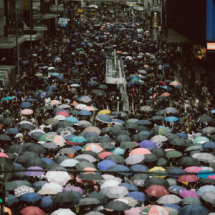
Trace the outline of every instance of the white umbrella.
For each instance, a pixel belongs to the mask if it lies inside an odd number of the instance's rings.
[[[142,162],[144,159],[145,158],[144,155],[136,154],[132,155],[130,155],[130,156],[126,158],[125,163],[129,165],[134,165]]]
[[[110,181],[106,181],[101,185],[101,189],[109,187],[115,187],[119,185],[120,183],[118,181],[112,180],[108,180]]]
[[[119,198],[123,197],[129,193],[126,187],[120,186],[119,187],[115,187],[108,189],[107,196],[109,198]]]
[[[74,159],[67,159],[63,161],[60,163],[61,166],[66,167],[73,167],[77,164],[75,163],[79,163],[79,161]]]
[[[160,197],[157,201],[157,203],[162,204],[172,204],[179,203],[182,199],[177,196],[173,194],[169,194],[171,195],[167,195]]]
[[[49,183],[45,184],[42,188],[42,190],[45,189],[53,189],[59,192],[62,192],[63,188],[60,184],[56,183]]]
[[[54,195],[58,193],[59,192],[53,189],[49,189],[51,188],[47,189],[42,189],[37,192],[41,195]]]
[[[16,188],[14,191],[16,197],[20,197],[20,196],[25,194],[28,193],[34,193],[35,192],[33,188],[26,186],[23,186]]]
[[[168,139],[164,136],[161,135],[157,135],[153,137],[152,136],[151,141],[152,141],[156,143],[156,144],[167,141]]]
[[[77,108],[75,109],[82,110],[86,107],[88,106],[84,104],[78,104],[74,107]]]
[[[77,215],[69,209],[68,209],[61,208],[57,210],[50,214],[53,215]]]
[[[56,68],[55,67],[48,67],[48,70],[52,70]]]
[[[49,182],[56,183],[60,184],[61,186],[65,186],[66,183],[70,180],[71,180],[71,179],[70,175],[66,172],[60,171],[48,171],[46,174],[47,179]]]

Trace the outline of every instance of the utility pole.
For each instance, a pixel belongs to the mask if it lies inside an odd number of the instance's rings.
[[[18,18],[17,11],[17,5],[18,1],[16,1],[15,4],[15,10],[16,24],[16,42],[17,56],[17,65],[18,77],[20,75],[19,68],[19,51],[18,36],[18,20],[17,16]]]

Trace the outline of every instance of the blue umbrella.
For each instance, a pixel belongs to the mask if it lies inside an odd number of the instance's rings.
[[[83,147],[77,146],[72,146],[71,148],[77,151],[80,151],[82,148]]]
[[[6,97],[2,99],[2,102],[9,100],[11,100],[15,98],[13,97]]]
[[[133,85],[137,83],[135,82],[127,82],[127,86]]]
[[[110,123],[111,124],[112,123],[112,119],[108,116],[104,114],[100,114],[96,116],[96,120],[97,120],[104,123]]]
[[[77,118],[73,117],[68,117],[64,120],[66,121],[69,121],[73,123],[77,123],[79,120]]]
[[[75,62],[76,65],[82,65],[84,63],[80,62]]]
[[[169,207],[177,210],[178,211],[182,208],[177,204],[165,204],[161,206],[165,207]]]
[[[7,133],[14,134],[20,133],[20,130],[17,128],[10,128],[6,130]]]
[[[145,134],[150,137],[152,134],[151,132],[147,131],[143,131],[139,132],[140,135],[140,133],[144,134]]]
[[[200,171],[197,175],[198,177],[203,178],[207,178],[212,175],[215,175],[214,171],[210,170],[204,170]]]
[[[24,170],[25,169],[21,164],[14,162],[13,165],[14,163],[15,170]]]
[[[197,192],[196,193],[201,196],[203,193],[208,192],[214,192],[215,194],[215,186],[211,185],[206,185],[201,187],[197,190]]]
[[[78,112],[78,115],[82,115],[89,116],[93,114],[89,111],[85,110],[82,110]]]
[[[130,167],[133,171],[149,171],[148,167],[145,166],[140,164],[137,164]]]
[[[145,195],[144,193],[135,191],[136,192],[132,192],[126,195],[126,197],[131,197],[136,200],[139,201],[146,201],[147,199],[146,193]]]
[[[75,137],[75,135],[67,135],[69,136],[65,136],[64,139],[67,140],[71,138],[71,137]]]
[[[184,206],[181,210],[180,208],[179,215],[199,215],[208,214],[209,210],[205,207],[203,205],[191,204],[192,205],[188,205]]]
[[[122,155],[125,153],[125,150],[120,148],[115,148],[110,151],[115,154]]]
[[[113,119],[112,122],[113,123],[117,123],[124,124],[126,123],[122,120],[117,119]]]
[[[97,168],[104,171],[108,169],[110,167],[114,165],[116,165],[116,163],[110,160],[104,160],[102,161],[97,164]]]
[[[45,158],[41,158],[42,160],[46,162],[47,165],[51,164],[55,164],[55,163],[52,159],[44,157]]]
[[[154,142],[150,140],[144,140],[138,144],[141,146],[139,147],[143,148],[147,148],[152,147],[153,148],[157,148],[157,144]]]
[[[161,86],[159,87],[170,91],[173,89],[171,87],[164,85],[166,86]]]
[[[203,142],[202,146],[208,148],[215,148],[215,142],[211,141],[208,141],[204,143]]]
[[[145,70],[139,70],[138,72],[142,74],[147,74],[147,71]]]
[[[54,203],[52,199],[52,196],[44,196],[41,200],[40,205],[38,206],[43,207],[52,207]]]
[[[46,92],[42,92],[38,94],[38,97],[42,99],[42,98],[46,97]]]
[[[188,138],[188,135],[184,133],[177,133],[178,137],[179,135],[180,137],[185,139]]]
[[[82,143],[87,141],[84,137],[80,136],[76,136],[69,139],[72,143],[73,142]]]
[[[170,68],[172,66],[170,64],[166,64],[165,63],[164,68]]]
[[[128,183],[122,183],[117,186],[123,186],[127,188],[128,190],[133,191],[138,191],[138,189],[135,185]]]
[[[44,89],[47,91],[57,90],[56,89],[56,87],[52,86],[48,86]]]
[[[94,86],[98,85],[98,82],[96,81],[91,81],[87,83],[88,88],[89,87],[92,86]]]
[[[186,190],[186,188],[180,186],[174,185],[168,188],[168,190],[172,193],[180,195],[178,194],[180,194],[182,190]]]
[[[83,136],[85,137],[91,135],[95,135],[93,136],[99,137],[99,135],[95,133],[94,133],[91,132],[87,133]]]
[[[32,106],[33,105],[29,102],[22,102],[19,106],[19,107],[24,108],[28,108]]]
[[[136,124],[141,125],[151,125],[152,123],[148,120],[140,120],[136,122]]]
[[[42,197],[40,194],[36,193],[27,193],[25,194],[20,196],[20,201],[32,202],[37,201],[43,198]]]
[[[33,185],[34,190],[37,191],[41,190],[41,189],[44,185],[48,183],[47,181],[37,181],[39,182],[35,182]]]
[[[81,43],[81,45],[86,45],[86,43]]]
[[[62,75],[60,75],[56,77],[60,80],[65,78],[64,77],[63,75]]]
[[[129,167],[125,166],[118,164],[120,165],[116,165],[109,168],[106,170],[118,171],[119,174],[126,175],[132,175],[131,170]],[[122,171],[127,171],[125,172],[120,172]],[[129,171],[131,172],[128,172]]]
[[[34,98],[29,98],[25,99],[25,101],[33,102],[38,101]]]
[[[76,47],[76,45],[71,45],[71,47]]]
[[[211,110],[211,113],[215,113],[215,110]]]
[[[164,119],[164,120],[168,122],[173,122],[179,120],[178,118],[173,116],[170,116]]]
[[[137,77],[131,77],[131,79],[140,79]]]
[[[16,196],[9,194],[8,197],[8,201],[7,199],[6,205],[10,206],[16,202],[19,202],[19,200]]]
[[[182,90],[182,87],[178,85],[172,85],[179,90]]]
[[[176,178],[180,176],[180,175],[187,174],[187,172],[180,168],[174,167],[176,168],[173,168],[167,169],[167,171],[171,176]]]
[[[78,200],[83,198],[82,194],[79,192],[75,191],[71,190],[73,191],[64,191],[67,192],[72,192],[72,193],[76,198],[74,202],[74,203],[78,202]]]

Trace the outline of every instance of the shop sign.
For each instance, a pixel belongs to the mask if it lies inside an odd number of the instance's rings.
[[[215,50],[215,42],[207,42],[207,50]]]

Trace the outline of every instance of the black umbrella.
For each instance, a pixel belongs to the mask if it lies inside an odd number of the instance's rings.
[[[211,116],[207,115],[205,115],[198,117],[195,121],[196,123],[209,122],[213,122],[214,120]]]
[[[167,163],[168,161],[167,160],[163,158],[159,158],[156,164],[158,166],[162,166],[160,167],[166,168]]]
[[[144,134],[140,133],[139,134],[133,135],[131,139],[131,140],[136,142],[140,142],[144,140],[148,139],[148,136]]]
[[[147,174],[136,174],[132,177],[131,178],[130,180],[132,181],[139,180],[144,180],[144,181],[149,178],[149,175]]]
[[[145,182],[145,187],[147,188],[153,185],[160,185],[166,187],[164,188],[168,188],[169,186],[169,184],[167,180],[159,177],[154,177],[147,179]]]
[[[101,175],[97,174],[89,173],[87,174],[81,174],[79,177],[80,179],[85,180],[104,180],[104,179]]]
[[[150,119],[155,120],[161,120],[165,118],[162,116],[154,116]]]
[[[87,139],[86,143],[98,143],[99,141],[98,137],[94,135],[87,135],[89,136],[85,136],[86,141]]]
[[[86,198],[91,198],[98,199],[101,203],[102,204],[106,204],[108,199],[106,197],[99,193],[90,193],[92,194],[88,194],[87,193]]]
[[[71,193],[73,192],[60,192],[58,193],[52,197],[53,202],[60,203],[64,203],[73,202],[77,199],[76,198],[74,194]]]
[[[184,146],[188,145],[187,144],[187,143],[184,139],[180,138],[181,139],[174,139],[169,142],[173,145]]]
[[[74,153],[77,151],[75,149],[71,148],[62,148],[64,149],[60,149],[59,152],[61,154],[65,154]]]
[[[200,162],[196,159],[192,157],[186,156],[184,157],[182,157],[178,162],[179,165],[186,166],[201,166]]]
[[[88,205],[97,205],[102,203],[97,199],[93,198],[81,198],[83,199],[79,199],[79,202],[78,200],[77,206]]]
[[[154,154],[146,154],[144,155],[145,157],[144,161],[147,162],[153,162],[158,160],[158,157]]]
[[[60,164],[62,162],[67,159],[71,159],[67,156],[63,155],[59,156],[58,156],[54,159],[53,160],[56,164]]]
[[[21,164],[26,162],[30,159],[31,159],[29,156],[25,155],[21,154],[23,155],[18,156],[16,160],[17,163],[21,163]]]
[[[13,177],[15,169],[13,162],[8,158],[2,157],[0,157],[0,169],[4,171],[10,171],[10,172],[2,174],[3,180],[6,180],[7,181]]]
[[[165,155],[165,153],[164,149],[160,148],[153,148],[151,151],[153,155],[154,153],[157,157],[161,157],[161,156]]]
[[[51,106],[44,106],[40,109],[45,110],[53,110],[53,107]]]
[[[117,133],[120,135],[125,135],[130,136],[131,134],[129,131],[125,130],[121,130]]]
[[[215,179],[209,178],[203,178],[198,181],[204,184],[215,184]]]
[[[90,93],[98,95],[102,96],[107,94],[103,91],[101,90],[100,90],[94,90]]]
[[[25,149],[28,151],[31,151],[36,153],[39,154],[43,154],[47,152],[47,150],[42,146],[38,144],[34,144],[34,145],[29,146]]]
[[[129,136],[125,135],[118,135],[115,140],[117,142],[125,142],[130,141],[130,140]]]
[[[98,157],[98,154],[90,150],[82,152],[82,154],[88,154],[96,158]]]
[[[126,129],[132,129],[136,130],[136,129],[138,125],[133,123],[130,123],[125,125]]]
[[[15,123],[14,120],[13,120],[9,118],[5,118],[7,119],[3,119],[2,124],[6,125],[10,125]]]
[[[14,145],[10,145],[6,150],[6,152],[14,153],[18,153],[22,147],[21,145],[16,144]]]
[[[169,139],[167,140],[171,141],[175,139],[181,139],[178,135],[170,133],[166,135],[165,136]]]
[[[15,159],[17,156],[15,154],[11,153],[4,153],[10,157],[8,158],[12,160]]]
[[[115,155],[110,155],[106,157],[105,156],[105,160],[110,160],[116,163],[121,163],[125,161],[125,159],[120,155],[119,155],[113,154]]]
[[[35,159],[30,159],[25,162],[24,163],[25,167],[27,168],[33,166],[35,166],[42,167],[42,168],[46,166],[47,165],[45,161],[44,161],[40,158],[33,158]]]
[[[31,130],[35,128],[35,126],[29,123],[24,123],[20,124],[20,127],[27,130]]]
[[[109,132],[110,132],[110,131],[112,127],[106,127],[101,130],[101,134],[105,134]]]
[[[139,127],[138,125],[135,129],[138,131],[149,131],[149,129],[147,127],[139,125]]]
[[[99,139],[99,143],[111,143],[112,141],[112,139],[110,137],[106,136],[101,136]]]
[[[56,129],[69,127],[72,127],[73,125],[73,123],[69,121],[62,121],[60,122],[53,127]]]
[[[55,95],[53,91],[47,91],[46,94],[47,97],[54,98]],[[48,107],[50,107],[49,105]]]
[[[116,147],[112,144],[110,143],[109,143],[103,143],[99,145],[104,149],[112,149]]]
[[[38,154],[34,152],[26,151],[21,155],[27,156],[31,158],[39,158]],[[30,142],[29,145],[27,142],[26,144],[27,146],[26,147],[30,146]]]
[[[105,204],[104,208],[105,208],[117,211],[122,211],[129,210],[131,207],[124,203],[125,202],[119,201],[112,201],[108,202],[107,204]]]
[[[12,140],[8,135],[4,134],[0,134],[0,140],[5,141],[11,141]]]

